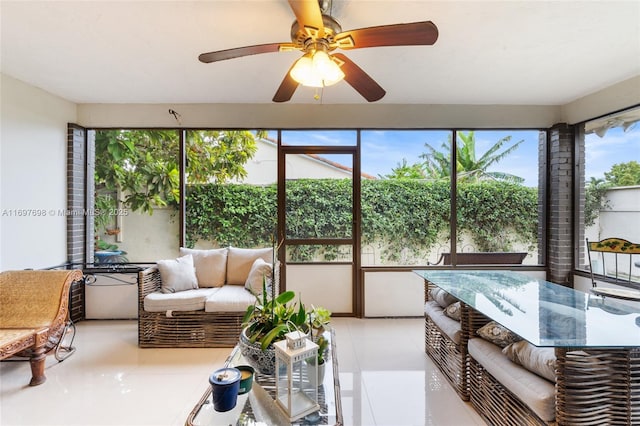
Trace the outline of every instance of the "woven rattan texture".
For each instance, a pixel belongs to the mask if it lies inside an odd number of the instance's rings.
[[[568,351],[564,349],[556,349],[557,364],[556,409],[556,419],[559,424],[576,425],[635,425],[640,424],[640,367],[640,348],[632,349],[597,349],[585,351]]]
[[[466,304],[461,303],[461,336],[459,345],[452,341],[446,334],[441,331],[428,315],[425,315],[425,351],[445,376],[462,400],[469,401],[468,373],[468,362],[467,343],[472,330],[476,330],[490,321],[488,318],[469,308]],[[425,281],[425,302],[430,300],[430,290],[436,286]]]
[[[555,425],[555,422],[548,423],[539,418],[528,406],[523,403],[474,360],[471,357],[469,361],[470,387],[470,400],[472,405],[485,421],[490,425],[500,426],[509,425],[525,426],[532,425]]]

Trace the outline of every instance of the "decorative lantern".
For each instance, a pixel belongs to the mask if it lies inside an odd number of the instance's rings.
[[[286,339],[274,343],[276,359],[276,403],[289,419],[293,421],[319,410],[317,387],[312,385],[317,379],[317,363],[305,363],[305,359],[317,357],[318,345],[309,340],[304,334],[296,331],[285,335]]]

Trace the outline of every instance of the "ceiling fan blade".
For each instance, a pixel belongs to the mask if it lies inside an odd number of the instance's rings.
[[[324,27],[322,15],[318,0],[289,0],[289,4],[295,15],[300,28],[306,28],[310,36],[316,31],[318,37],[322,38],[324,35]]]
[[[286,102],[290,100],[293,95],[299,84],[298,82],[291,77],[290,72],[294,65],[290,68],[287,72],[281,84],[275,94],[273,98],[273,102]]]
[[[335,36],[335,42],[336,46],[342,49],[351,49],[372,47],[387,46],[431,45],[435,43],[438,37],[438,28],[430,21],[412,23],[388,25],[365,28],[347,31],[340,33]]]
[[[357,65],[349,59],[344,54],[338,53],[334,53],[332,56],[343,62],[341,68],[345,75],[345,81],[349,84],[369,102],[374,102],[385,96],[386,92],[382,87]]]
[[[202,63],[209,63],[246,56],[265,53],[278,52],[281,48],[281,46],[288,46],[292,43],[272,43],[268,44],[264,44],[223,50],[205,53],[200,54],[198,58]]]

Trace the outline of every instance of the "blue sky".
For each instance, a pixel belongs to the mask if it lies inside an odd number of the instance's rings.
[[[636,125],[631,127],[627,132],[623,131],[622,127],[618,127],[608,130],[602,138],[593,133],[585,136],[585,171],[586,181],[590,181],[590,177],[604,178],[604,173],[610,170],[612,165],[622,163],[633,161],[640,162],[640,124],[636,122]]]
[[[388,174],[406,158],[408,165],[421,161],[419,155],[425,152],[425,142],[438,150],[449,134],[447,130],[364,130],[362,134],[362,172],[376,176]],[[505,136],[511,136],[511,142],[524,141],[516,150],[490,170],[510,173],[525,179],[524,185],[534,187],[538,185],[538,130],[475,130],[476,154],[479,157],[496,142]],[[640,162],[640,124],[624,132],[621,127],[610,129],[602,139],[594,134],[586,135],[585,141],[586,149],[586,181],[592,176],[602,178],[613,164],[634,160]],[[352,130],[341,130],[315,131],[283,131],[283,143],[299,145],[311,145],[332,146],[356,144],[356,132]],[[326,156],[335,161],[339,161],[339,157]]]

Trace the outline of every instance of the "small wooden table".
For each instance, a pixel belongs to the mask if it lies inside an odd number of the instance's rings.
[[[238,396],[236,407],[228,412],[217,412],[213,407],[211,395],[212,391],[209,385],[187,418],[185,426],[253,425],[255,421],[272,426],[287,425],[291,424],[283,417],[275,403],[275,375],[264,375],[256,372],[252,390],[246,394]],[[307,424],[343,426],[336,342],[334,329],[325,331],[325,338],[329,339],[330,355],[326,360],[324,381],[318,389],[320,411],[312,414],[293,423],[295,425],[303,425]],[[248,365],[237,345],[225,362],[225,366]]]

